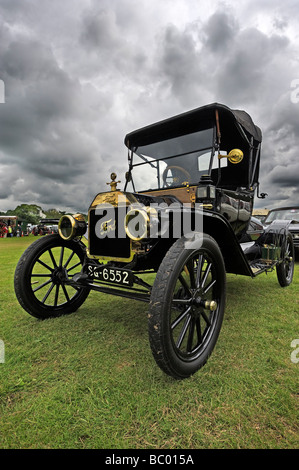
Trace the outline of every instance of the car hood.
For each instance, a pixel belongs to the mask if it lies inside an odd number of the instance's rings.
[[[299,222],[295,220],[288,220],[290,221],[285,220],[281,221],[277,219],[269,223],[265,223],[263,224],[264,228],[268,228],[273,222],[279,223],[280,222],[285,222],[283,223],[289,222],[289,226],[288,227],[290,231],[299,231]]]

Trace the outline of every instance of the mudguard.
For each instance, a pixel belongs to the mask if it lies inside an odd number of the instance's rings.
[[[237,238],[231,226],[225,217],[218,213],[212,212],[204,211],[203,218],[203,231],[213,237],[220,247],[224,260],[227,273],[231,273],[244,275],[253,277],[253,274],[247,259]]]

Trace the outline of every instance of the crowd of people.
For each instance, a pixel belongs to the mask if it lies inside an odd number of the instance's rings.
[[[36,225],[19,220],[16,216],[4,216],[0,215],[0,238],[20,237],[27,236],[31,234],[36,236],[41,235],[45,235],[49,234],[58,233],[58,220],[50,219],[43,219]]]
[[[0,221],[0,238],[14,237],[15,236],[19,237],[23,236],[23,231],[21,225],[19,224],[14,225],[9,223],[5,223],[4,221]]]
[[[11,223],[0,219],[0,238],[19,237],[27,236],[31,234],[36,236],[39,235],[44,235],[51,234],[59,232],[58,231],[57,225],[53,225],[49,226],[43,224],[33,225],[29,224],[23,229],[20,223]]]

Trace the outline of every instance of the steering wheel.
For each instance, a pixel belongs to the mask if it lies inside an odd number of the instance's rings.
[[[169,187],[178,185],[182,184],[185,180],[189,181],[191,180],[191,176],[188,171],[183,168],[179,166],[170,165],[172,166],[167,166],[162,175],[164,186]],[[171,170],[171,175],[168,175],[169,170]],[[171,179],[170,181],[168,180]]]

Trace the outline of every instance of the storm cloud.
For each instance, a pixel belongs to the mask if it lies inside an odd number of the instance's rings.
[[[166,0],[162,2],[141,0],[100,0],[37,1],[1,0],[0,5],[0,78],[5,86],[5,104],[0,100],[0,210],[12,209],[21,203],[39,204],[43,207],[86,212],[94,193],[106,190],[110,172],[115,171],[123,185],[127,162],[127,153],[123,141],[127,132],[178,113],[216,101],[248,112],[263,132],[263,140],[260,179],[261,191],[269,194],[267,200],[257,200],[256,208],[298,204],[299,181],[298,174],[299,115],[298,20],[296,1],[288,0],[283,3],[273,0],[236,2]]]

